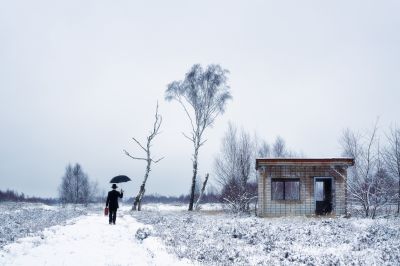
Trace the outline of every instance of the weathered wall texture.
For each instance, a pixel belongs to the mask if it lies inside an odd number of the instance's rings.
[[[315,215],[314,184],[314,177],[333,177],[332,185],[333,209],[332,215],[341,215],[346,213],[345,198],[345,180],[328,166],[263,166],[258,168],[258,205],[259,203],[258,212],[259,216],[268,217],[292,215]],[[300,200],[271,200],[271,178],[300,178]],[[344,169],[337,169],[344,177],[347,171]]]

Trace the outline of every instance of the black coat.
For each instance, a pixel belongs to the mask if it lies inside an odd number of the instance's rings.
[[[109,207],[110,210],[114,210],[118,208],[119,208],[118,199],[118,197],[121,198],[123,197],[123,193],[121,193],[115,190],[111,190],[113,191],[109,191],[108,194],[106,203],[106,207]]]

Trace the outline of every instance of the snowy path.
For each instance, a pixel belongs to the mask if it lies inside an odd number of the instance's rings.
[[[144,226],[122,210],[118,212],[117,225],[108,225],[107,218],[101,215],[95,215],[83,216],[76,219],[75,222],[65,226],[56,226],[46,229],[41,236],[23,238],[18,240],[14,243],[4,247],[4,251],[0,251],[0,265],[137,265],[191,265],[191,262],[179,260],[175,255],[166,253],[165,248],[160,239],[153,237],[149,237],[141,242],[134,237],[137,229]]]

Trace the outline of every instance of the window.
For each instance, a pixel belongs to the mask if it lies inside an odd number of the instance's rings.
[[[300,200],[300,183],[299,179],[272,179],[271,189],[272,191],[271,192],[272,200]]]
[[[276,181],[272,180],[272,199],[275,200],[284,200],[284,182],[282,181]]]

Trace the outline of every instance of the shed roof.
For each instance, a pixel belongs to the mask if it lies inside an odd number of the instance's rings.
[[[291,165],[316,166],[326,165],[331,166],[350,166],[354,165],[354,158],[257,158],[256,161],[256,170],[261,165],[269,166],[286,165]]]

